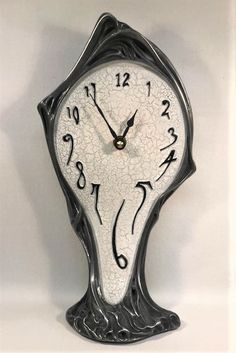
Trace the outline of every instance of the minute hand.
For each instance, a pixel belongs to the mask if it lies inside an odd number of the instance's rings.
[[[91,97],[93,101],[95,106],[100,114],[103,118],[107,125],[114,139],[117,138],[117,135],[108,122],[103,112],[97,103],[94,97],[90,94],[90,98]]]

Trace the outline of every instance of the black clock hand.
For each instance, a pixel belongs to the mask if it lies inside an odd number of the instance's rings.
[[[131,126],[132,127],[134,125],[134,121],[136,113],[137,113],[138,109],[137,109],[133,115],[127,122],[127,126],[122,136],[124,139],[127,134]]]
[[[94,103],[95,106],[100,114],[103,118],[107,125],[114,139],[117,138],[117,135],[108,122],[103,112],[97,103],[95,98],[90,94],[89,95],[92,99]]]

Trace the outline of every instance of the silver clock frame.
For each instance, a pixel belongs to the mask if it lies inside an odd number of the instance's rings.
[[[151,230],[158,218],[160,210],[163,204],[180,185],[196,170],[192,155],[193,126],[191,106],[184,87],[175,69],[168,59],[157,46],[126,24],[118,21],[112,14],[104,13],[99,19],[79,59],[66,79],[57,89],[38,104],[38,110],[42,119],[49,151],[55,171],[67,202],[68,211],[73,229],[81,241],[87,256],[89,268],[89,282],[87,291],[81,300],[70,308],[66,314],[67,321],[78,333],[90,339],[104,343],[129,343],[138,341],[154,335],[176,329],[180,326],[180,320],[177,314],[160,307],[153,301],[148,292],[145,279],[144,267],[148,238]],[[131,60],[149,67],[155,72],[162,75],[176,93],[183,113],[186,135],[186,144],[181,166],[176,176],[171,184],[155,205],[147,221],[140,241],[130,282],[126,295],[120,303],[113,305],[106,302],[102,296],[96,247],[91,226],[80,202],[71,189],[61,172],[56,156],[54,141],[54,135],[56,124],[55,119],[62,100],[72,87],[86,72],[100,65],[115,60]]]

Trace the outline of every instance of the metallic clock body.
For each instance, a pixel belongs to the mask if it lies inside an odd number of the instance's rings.
[[[147,290],[144,272],[145,257],[148,237],[152,227],[158,218],[161,207],[168,198],[180,185],[186,179],[195,171],[195,165],[193,161],[191,152],[193,131],[191,107],[184,88],[177,73],[168,59],[155,45],[127,25],[118,21],[111,14],[105,14],[100,17],[88,42],[80,58],[66,80],[51,94],[39,103],[38,107],[44,126],[48,147],[57,176],[66,198],[71,223],[76,233],[82,242],[89,262],[89,283],[87,291],[82,299],[68,310],[66,316],[68,321],[73,328],[83,336],[97,341],[109,343],[130,343],[164,332],[178,328],[180,324],[179,317],[173,312],[163,309],[153,302]],[[103,289],[101,284],[98,254],[93,227],[83,206],[62,172],[55,141],[55,132],[57,128],[57,118],[64,99],[78,81],[93,70],[113,62],[121,62],[126,63],[127,61],[147,67],[153,72],[165,79],[171,87],[177,97],[182,112],[185,128],[185,144],[180,167],[179,167],[174,179],[167,188],[160,196],[149,214],[138,245],[132,270],[128,285],[122,298],[116,303],[109,302],[103,294]],[[72,136],[68,134],[63,137],[67,143]],[[80,165],[76,165],[80,171]]]

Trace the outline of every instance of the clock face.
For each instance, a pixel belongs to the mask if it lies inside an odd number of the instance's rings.
[[[180,168],[185,150],[186,140],[185,124],[180,104],[174,91],[162,76],[143,65],[130,61],[114,61],[98,66],[82,77],[65,96],[57,112],[54,142],[57,160],[62,173],[83,207],[92,227],[97,249],[102,294],[106,301],[112,304],[117,304],[123,299],[128,287],[138,247],[145,224],[156,202],[174,180]]]

